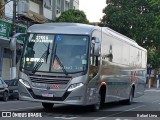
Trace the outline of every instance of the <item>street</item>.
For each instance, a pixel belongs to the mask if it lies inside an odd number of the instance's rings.
[[[41,103],[36,103],[32,102],[24,101],[11,100],[7,102],[0,101],[0,110],[1,112],[30,113],[39,113],[38,119],[43,119],[44,117],[48,119],[57,120],[68,119],[79,120],[77,119],[88,120],[105,120],[107,119],[112,120],[110,119],[117,120],[131,120],[138,119],[136,120],[143,119],[147,120],[153,119],[158,120],[160,116],[160,90],[154,89],[149,89],[147,90],[146,90],[144,95],[138,98],[135,98],[133,104],[131,105],[123,105],[118,102],[105,104],[102,109],[98,112],[91,112],[89,111],[89,107],[71,106],[67,105],[58,105],[56,104],[52,110],[45,110],[41,105]],[[12,114],[12,118],[9,119],[17,119],[17,117],[17,116],[16,116]],[[30,117],[28,116],[22,116],[18,116],[19,117]],[[34,118],[27,118],[30,119],[36,119]],[[36,117],[34,116],[30,116],[31,117]]]

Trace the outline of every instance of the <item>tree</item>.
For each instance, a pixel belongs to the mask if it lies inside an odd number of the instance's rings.
[[[71,10],[65,11],[56,19],[56,22],[66,22],[81,23],[86,23],[86,24],[90,22],[88,21],[86,16],[84,12],[79,10],[69,9]]]
[[[5,4],[4,0],[0,0],[0,18],[3,18],[4,16],[4,11],[5,6],[4,2]]]
[[[148,54],[148,61],[156,64],[160,64],[160,46],[159,47],[160,41],[160,15],[160,1],[156,0],[107,0],[108,4],[106,6],[103,10],[104,15],[101,21],[101,26],[106,26],[111,28],[120,33],[129,37],[134,40],[141,46],[145,48],[149,51]],[[158,63],[154,61],[158,61],[159,63]]]
[[[154,20],[155,19],[153,13],[150,13],[150,8],[149,3],[145,0],[111,0],[110,4],[109,5],[105,7],[103,11],[105,15],[103,17],[101,21],[105,27],[106,26],[107,26],[121,33],[122,34],[127,36],[135,40],[142,46],[144,46],[144,41],[149,37],[147,36],[146,36],[148,32],[151,32],[150,29],[153,23],[152,23]],[[149,46],[151,44],[146,42]]]

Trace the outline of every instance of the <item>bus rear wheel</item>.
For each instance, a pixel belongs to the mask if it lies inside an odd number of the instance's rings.
[[[42,102],[42,106],[46,109],[52,109],[54,105],[53,103],[46,103]]]
[[[124,104],[127,105],[131,105],[133,101],[134,93],[134,91],[132,87],[129,95],[129,98],[128,99],[123,101]]]

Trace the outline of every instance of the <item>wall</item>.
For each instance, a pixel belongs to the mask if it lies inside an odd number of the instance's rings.
[[[71,8],[69,9],[79,9],[79,0],[71,0],[71,7],[70,5]]]
[[[53,0],[44,0],[43,3],[43,15],[47,18],[51,20],[52,20],[52,10]]]
[[[31,1],[29,1],[29,8],[30,10],[39,14],[40,14],[40,5]]]
[[[2,65],[3,63],[2,64],[3,60],[2,62],[3,52],[1,46],[0,47],[0,79],[2,76]]]
[[[13,14],[13,1],[10,2],[5,5],[5,16],[10,17],[8,18],[12,18]]]

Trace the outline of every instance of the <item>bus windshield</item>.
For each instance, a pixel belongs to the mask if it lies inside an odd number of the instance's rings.
[[[69,73],[83,72],[87,69],[88,59],[87,61],[88,55],[88,49],[89,37],[84,35],[65,35],[57,34],[59,35],[49,34],[39,34],[33,33],[35,34],[28,34],[28,38],[26,43],[24,47],[24,51],[22,57],[20,67],[24,69],[33,73],[38,72],[55,72],[68,74]]]

